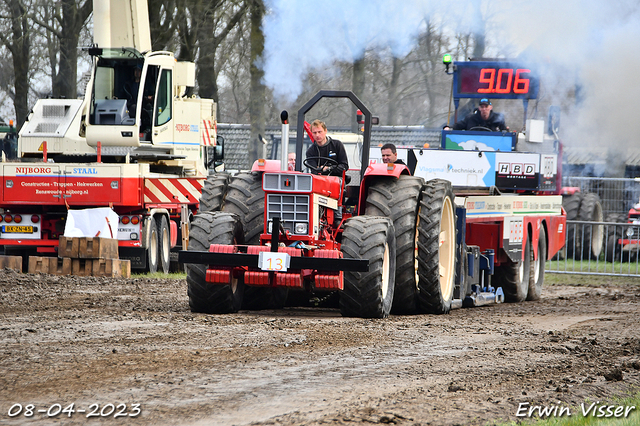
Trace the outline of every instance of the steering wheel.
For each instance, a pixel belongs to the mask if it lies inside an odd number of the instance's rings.
[[[324,167],[330,167],[329,175],[333,168],[335,168],[339,164],[336,160],[328,157],[308,157],[303,160],[303,165],[307,167],[314,173],[321,174]],[[316,160],[317,166],[311,165],[308,160]],[[322,159],[324,161],[322,165],[319,164]]]
[[[493,132],[491,129],[483,126],[475,126],[469,129],[470,130],[478,130],[482,131]]]

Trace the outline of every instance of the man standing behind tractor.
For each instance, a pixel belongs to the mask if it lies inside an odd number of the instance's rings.
[[[314,144],[310,146],[306,153],[307,162],[311,167],[313,173],[328,175],[342,176],[343,172],[347,171],[349,167],[346,151],[341,141],[327,136],[327,128],[325,123],[319,120],[314,120],[311,125],[311,132],[314,140]]]
[[[381,147],[381,152],[383,163],[392,163],[397,164],[406,165],[402,159],[398,159],[397,150],[395,145],[391,143],[387,143]]]

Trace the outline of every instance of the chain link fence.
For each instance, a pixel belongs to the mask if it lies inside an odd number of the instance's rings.
[[[563,187],[579,187],[581,194],[594,193],[600,197],[604,217],[607,221],[616,222],[625,222],[630,209],[640,202],[640,178],[617,178],[583,177],[565,176],[563,179]]]

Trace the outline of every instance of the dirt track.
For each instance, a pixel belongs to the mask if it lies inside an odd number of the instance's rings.
[[[404,425],[482,425],[492,419],[515,419],[519,404],[577,406],[584,400],[602,401],[640,385],[640,288],[635,282],[618,287],[611,282],[597,288],[559,285],[544,288],[542,301],[453,311],[447,316],[393,316],[385,320],[343,319],[337,310],[301,308],[211,316],[190,313],[184,280],[131,279],[120,280],[20,274],[0,270],[0,424],[85,424],[91,410],[108,414],[112,403],[117,412],[134,414],[137,403],[141,411],[136,420],[112,415],[93,418],[90,424],[186,425],[276,424],[281,425],[317,424],[392,423]],[[46,411],[56,412],[74,403],[75,414],[48,417]],[[36,405],[33,417],[23,415],[28,403]],[[21,414],[9,418],[19,407],[24,406]]]

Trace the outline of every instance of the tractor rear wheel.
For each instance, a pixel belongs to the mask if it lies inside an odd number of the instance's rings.
[[[223,172],[209,175],[205,181],[200,200],[199,212],[212,212],[221,210],[224,197],[226,193],[230,178],[230,174]]]
[[[365,215],[388,217],[392,219],[395,231],[396,245],[396,272],[394,296],[392,308],[392,313],[415,313],[417,309],[416,303],[417,291],[416,256],[418,211],[421,192],[424,186],[424,178],[402,175],[398,178],[382,178],[373,182],[369,188],[366,204]]]
[[[205,281],[207,265],[201,264],[186,264],[189,304],[192,312],[209,313],[209,314],[238,312],[242,304],[244,286],[241,279],[231,277],[229,284],[211,284]],[[216,211],[215,213],[202,213],[195,216],[191,224],[188,251],[208,251],[211,244],[242,244],[244,240],[242,226],[236,215]]]
[[[342,316],[370,318],[384,318],[388,316],[392,306],[395,282],[395,270],[396,252],[395,231],[391,220],[383,217],[363,216],[351,217],[345,224],[341,246],[344,258],[359,259],[369,259],[369,272],[344,272],[344,288],[340,295],[339,305]]]
[[[453,298],[455,275],[456,224],[454,198],[451,182],[440,179],[434,179],[427,182],[423,191],[420,203],[418,230],[418,252],[417,256],[418,270],[418,306],[421,311],[436,314],[444,314],[450,311]]]
[[[541,224],[538,242],[538,258],[532,262],[531,274],[529,278],[528,289],[526,300],[533,301],[540,299],[543,285],[547,252],[546,232],[543,226]]]
[[[259,238],[264,229],[264,208],[265,196],[262,186],[262,173],[241,173],[233,177],[229,183],[222,211],[237,214],[242,224],[244,231],[244,240],[246,244],[259,244]],[[243,309],[255,310],[266,309],[279,309],[284,307],[288,293],[287,288],[269,288],[246,286],[244,296]]]
[[[495,268],[493,287],[502,287],[505,297],[506,302],[516,303],[526,301],[528,294],[530,277],[532,272],[532,260],[531,238],[527,238],[524,250],[524,259],[518,262],[509,261]]]
[[[597,259],[602,252],[604,236],[604,225],[600,224],[583,224],[578,227],[583,229],[580,238],[583,259]],[[604,222],[604,216],[600,198],[597,193],[588,193],[583,196],[578,215],[578,220],[582,221],[599,222]]]

